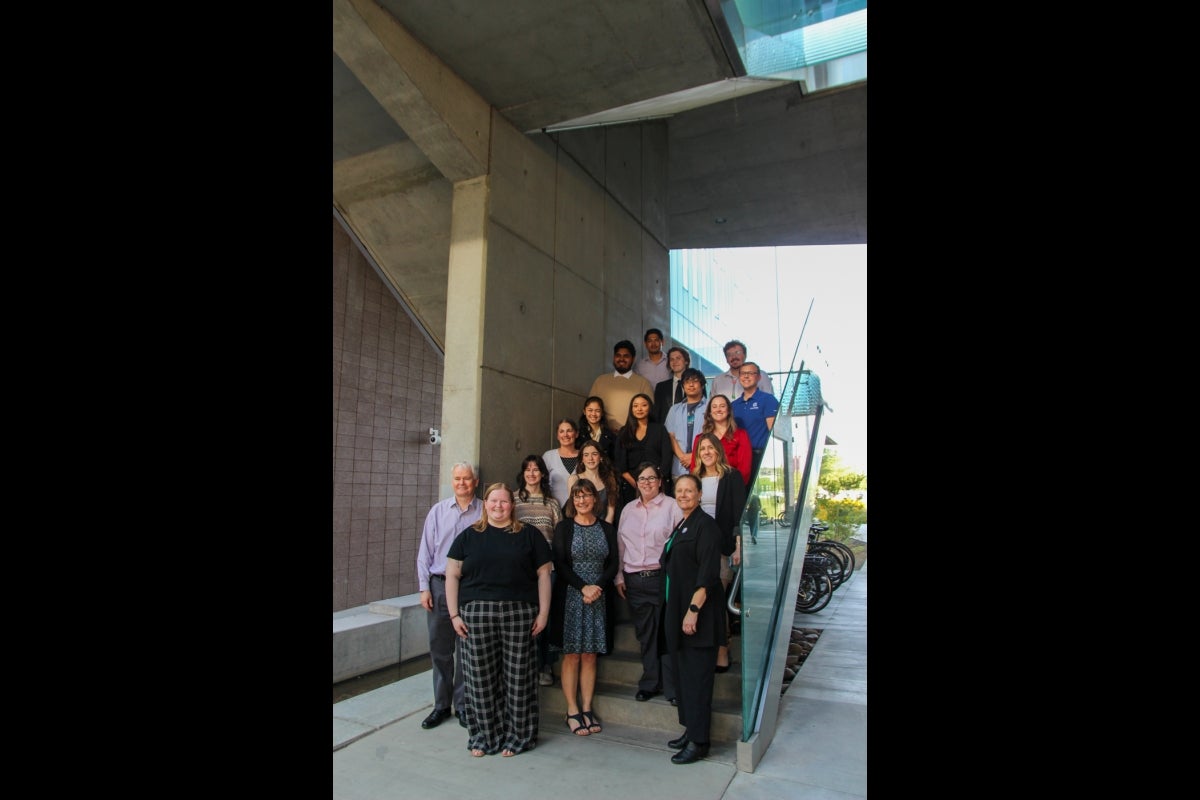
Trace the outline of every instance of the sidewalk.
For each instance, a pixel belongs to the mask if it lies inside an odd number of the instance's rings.
[[[511,758],[471,758],[465,747],[465,732],[453,717],[431,731],[421,730],[420,722],[432,708],[432,679],[427,671],[333,705],[333,800],[373,800],[437,795],[520,800],[541,795],[588,798],[612,796],[697,800],[848,800],[867,797],[867,750],[866,637],[867,565],[836,590],[828,607],[815,614],[796,613],[793,626],[823,629],[819,640],[782,699],[775,737],[753,774],[740,771],[735,766],[734,747],[715,749],[707,759],[688,766],[672,765],[665,736],[632,726],[605,724],[604,732],[590,737],[574,737],[557,721],[543,718],[537,749]]]

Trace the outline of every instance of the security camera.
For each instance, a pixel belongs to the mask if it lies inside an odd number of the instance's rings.
[[[432,445],[439,445],[441,441],[440,431],[438,429],[430,427],[429,432],[429,443]]]

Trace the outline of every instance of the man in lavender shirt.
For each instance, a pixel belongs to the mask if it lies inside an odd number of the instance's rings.
[[[478,521],[483,513],[483,502],[474,495],[479,481],[474,465],[461,461],[452,467],[453,497],[437,502],[426,515],[417,557],[417,572],[421,606],[428,612],[427,623],[435,700],[433,710],[421,724],[422,729],[434,728],[451,715],[452,710],[458,715],[460,727],[467,727],[464,710],[465,690],[459,640],[449,617],[445,591],[447,552],[458,533]]]

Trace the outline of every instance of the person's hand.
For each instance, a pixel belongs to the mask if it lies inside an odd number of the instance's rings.
[[[467,638],[467,627],[461,616],[455,616],[451,621],[451,622],[456,634],[462,639]]]
[[[615,586],[617,592],[622,599],[626,599],[625,584],[623,583],[616,583]]]
[[[540,614],[534,620],[532,631],[532,636],[536,637],[539,634],[547,627],[548,615],[544,616]]]
[[[697,628],[698,615],[694,612],[688,611],[683,618],[682,630],[685,635],[691,635],[695,633]],[[690,623],[689,621],[689,617],[691,617]]]
[[[433,607],[432,594],[430,590],[424,590],[420,592],[420,605],[427,611],[432,611]]]

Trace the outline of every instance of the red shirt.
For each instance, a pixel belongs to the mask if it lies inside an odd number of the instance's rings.
[[[739,427],[732,437],[721,439],[727,462],[741,473],[745,485],[749,486],[752,461],[752,449],[748,434],[745,429]],[[697,434],[694,440],[691,451],[691,462],[689,466],[689,471],[693,470],[697,462],[697,448],[701,434]]]

